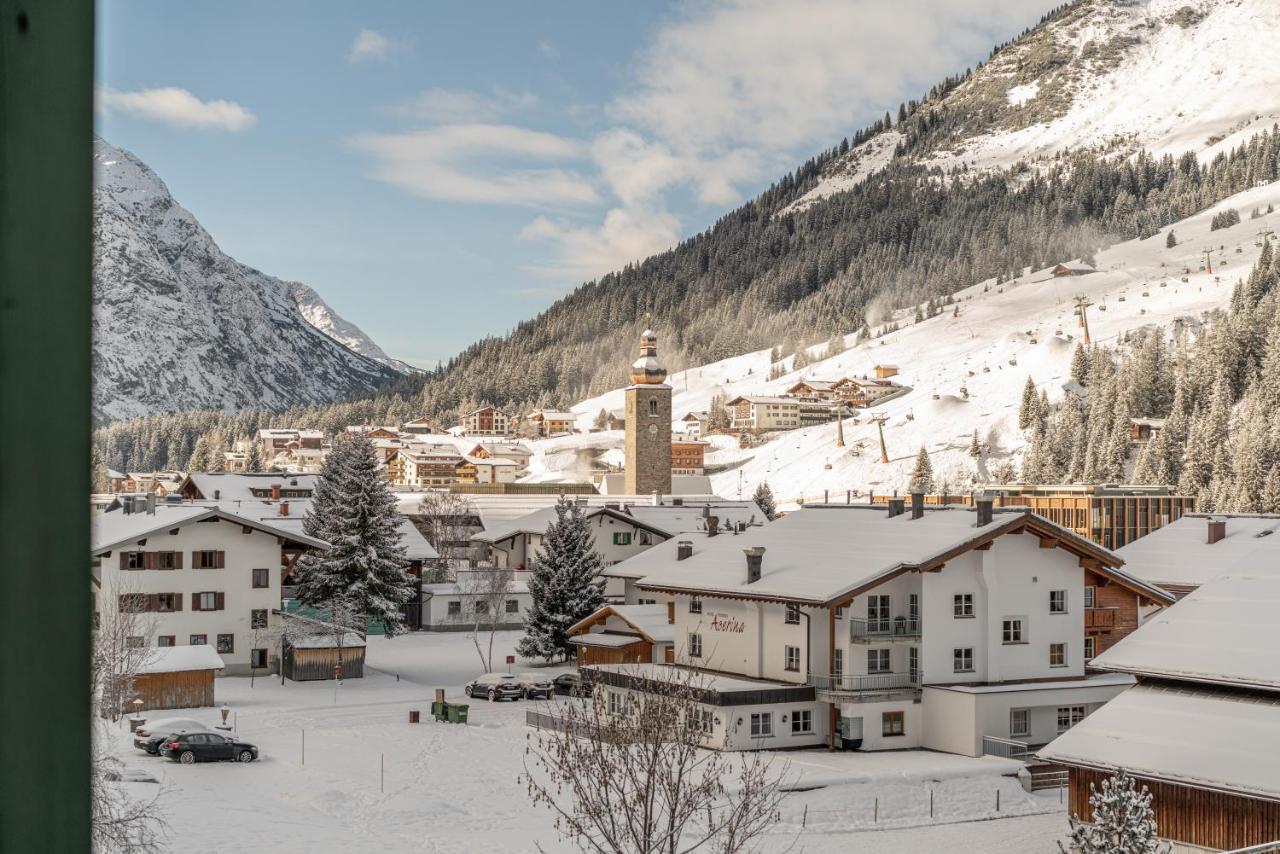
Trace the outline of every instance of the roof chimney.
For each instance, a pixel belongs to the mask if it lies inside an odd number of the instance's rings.
[[[288,501],[282,501],[279,506],[279,515],[288,517],[289,513],[289,505]]]
[[[747,567],[747,583],[753,583],[760,580],[762,569],[763,556],[765,552],[765,547],[756,546],[749,548],[743,550],[746,557]]]
[[[271,496],[272,500],[279,500],[281,497],[281,487],[279,483],[271,483]]]
[[[719,520],[717,516],[706,516],[706,528],[708,537],[715,537],[718,533],[718,524]]]
[[[683,506],[683,498],[673,498],[672,502],[674,506]]]
[[[990,524],[993,519],[993,500],[989,497],[985,497],[976,498],[975,503],[977,517],[976,526],[981,527]]]
[[[215,489],[214,491],[213,489],[213,499],[215,500],[219,500],[220,498],[220,491],[219,489]]]
[[[1226,520],[1219,520],[1209,519],[1207,525],[1207,544],[1214,544],[1226,537]]]
[[[692,556],[692,542],[690,541],[682,540],[677,542],[677,560],[682,561]]]
[[[888,502],[888,517],[892,518],[903,514],[905,510],[905,500],[901,498],[890,498]]]
[[[913,520],[922,518],[924,514],[924,493],[919,491],[913,491],[911,494],[911,517]]]
[[[156,511],[156,496],[154,492],[148,492],[145,497],[145,508],[147,514],[154,515]]]

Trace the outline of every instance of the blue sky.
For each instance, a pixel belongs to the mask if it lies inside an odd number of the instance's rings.
[[[984,58],[992,45],[1035,21],[1048,4],[1028,0],[696,0],[668,4],[577,2],[373,3],[105,0],[99,7],[99,133],[150,164],[230,255],[277,277],[304,281],[393,355],[427,367],[486,335],[501,334],[583,281],[663,249],[699,230],[800,162],[942,78]]]

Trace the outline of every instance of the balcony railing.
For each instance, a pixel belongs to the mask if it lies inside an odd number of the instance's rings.
[[[984,735],[982,739],[982,754],[1006,758],[1023,760],[1029,756],[1029,748],[1027,742]]]
[[[1116,609],[1092,608],[1088,608],[1085,612],[1085,629],[1108,629],[1115,627]]]
[[[856,695],[918,689],[921,683],[918,674],[904,673],[886,673],[866,675],[813,675],[809,679],[817,691],[831,693]]]
[[[897,638],[918,638],[921,634],[921,620],[909,618],[899,616],[891,619],[875,620],[860,618],[850,618],[850,637],[854,640],[864,641]]]

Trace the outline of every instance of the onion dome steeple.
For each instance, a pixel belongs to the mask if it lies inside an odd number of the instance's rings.
[[[664,383],[667,377],[667,370],[657,356],[657,336],[651,329],[647,329],[641,334],[639,353],[640,357],[633,363],[630,374],[632,383],[638,385],[658,385]]]

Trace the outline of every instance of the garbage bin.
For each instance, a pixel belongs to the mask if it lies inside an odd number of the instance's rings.
[[[444,702],[433,702],[432,707],[432,712],[433,716],[436,721],[445,721],[447,718],[449,704]]]
[[[447,710],[447,719],[449,723],[467,724],[469,706],[466,704],[449,704]]]

